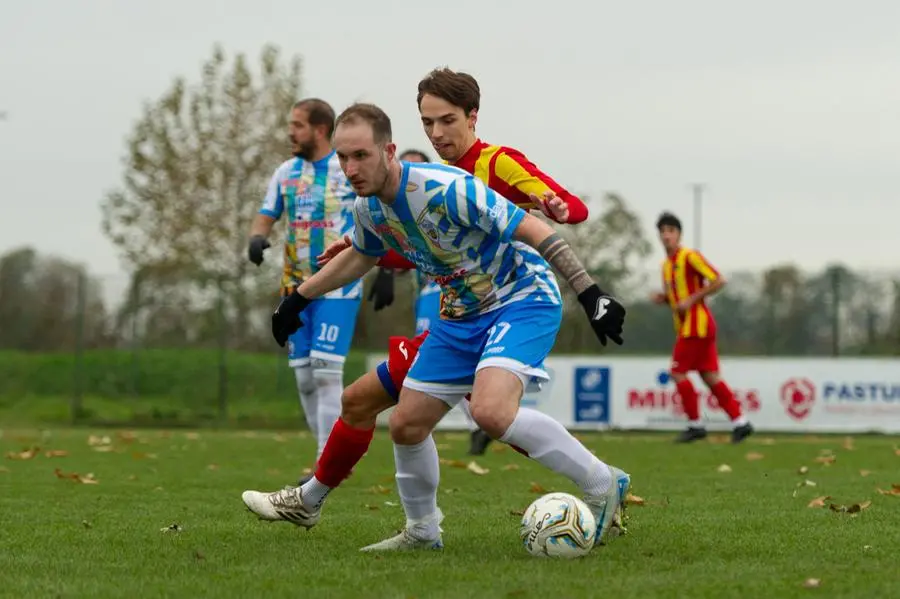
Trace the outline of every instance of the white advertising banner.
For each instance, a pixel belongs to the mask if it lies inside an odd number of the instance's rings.
[[[900,432],[900,359],[873,359],[735,358],[722,357],[722,374],[743,406],[745,414],[758,430],[793,432]],[[678,395],[667,372],[669,357],[631,357],[568,356],[547,358],[546,366],[553,379],[539,393],[525,396],[524,404],[551,415],[571,429],[598,429],[607,428],[677,430],[686,425]],[[692,373],[692,379],[700,395],[704,418],[711,430],[731,428],[727,418],[698,377]],[[468,422],[460,410],[453,410],[441,424],[442,429],[468,429]],[[370,357],[370,366],[377,364],[379,356]]]

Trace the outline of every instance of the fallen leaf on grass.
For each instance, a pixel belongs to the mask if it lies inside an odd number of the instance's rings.
[[[302,474],[306,475],[314,473],[312,469],[307,467],[303,469]]]
[[[746,454],[745,458],[749,461],[757,461],[762,459],[765,457],[764,454],[756,452],[750,452]]]
[[[708,438],[708,443],[715,444],[723,444],[730,443],[730,437],[726,435],[716,434],[718,435],[710,435]]]
[[[860,476],[865,477],[869,476],[871,473],[871,471],[863,469],[859,471]]]
[[[540,484],[536,482],[531,482],[529,492],[537,494],[544,494],[548,491]]]
[[[133,481],[137,480],[137,476],[132,474],[128,478],[129,481]]]
[[[805,475],[809,472],[809,468],[806,466],[802,466],[798,469],[797,473],[801,475]]]
[[[131,431],[121,431],[116,434],[118,439],[124,443],[131,443],[137,439],[137,437],[135,433]]]
[[[478,465],[474,460],[467,465],[467,470],[477,475],[483,475],[488,474],[490,470]]]
[[[803,487],[814,487],[818,485],[815,482],[810,480],[805,480],[798,483],[797,484],[795,489],[791,497],[797,497],[799,489]]]
[[[399,507],[400,504],[390,501],[385,501],[384,504],[385,505],[389,507]]]
[[[836,455],[821,455],[816,458],[815,461],[825,466],[829,466],[836,461]]]
[[[381,509],[378,505],[366,504],[363,506],[367,509],[371,511],[376,511]]]
[[[21,452],[8,452],[6,455],[7,459],[22,460],[28,460],[33,458],[39,454],[40,448],[36,446],[30,448],[22,450]]]
[[[732,468],[727,464],[721,464],[716,470],[720,473],[728,473],[732,472]]]
[[[506,471],[510,471],[519,470],[520,466],[517,464],[508,464],[502,467],[502,469]]]
[[[519,517],[524,516],[525,511],[523,510],[510,510],[510,515],[517,516]]]
[[[287,438],[284,435],[280,434],[276,434],[273,436],[273,440],[277,442],[282,443],[287,442]]]
[[[460,490],[456,488],[448,488],[443,490],[445,494],[451,494],[456,493]]]
[[[803,587],[808,588],[816,588],[820,587],[821,583],[820,579],[810,578],[804,581]]]
[[[900,484],[894,482],[890,490],[886,490],[879,488],[877,490],[879,494],[883,495],[900,496]]]
[[[61,479],[67,479],[84,484],[98,484],[99,482],[94,476],[92,472],[81,476],[79,473],[66,473],[57,467],[54,472],[57,477]]]
[[[869,551],[873,549],[873,546],[869,545],[865,545],[863,548],[864,551]]]
[[[111,444],[111,440],[109,436],[104,436],[102,437],[94,435],[90,435],[88,438],[88,446],[98,446],[109,445]]]
[[[832,512],[854,514],[868,508],[871,505],[872,501],[865,501],[860,503],[856,503],[849,506],[843,505],[830,504],[829,508]]]
[[[199,433],[195,432],[188,432],[184,435],[186,439],[192,440],[196,440],[200,439],[200,437]]]
[[[88,521],[87,520],[83,520],[82,522],[82,526],[86,529],[90,529],[92,528],[92,524]]]
[[[200,561],[205,560],[205,555],[196,549],[194,552],[194,556],[196,560]]]
[[[215,471],[219,469],[219,466],[216,464],[209,464],[207,467],[207,469],[211,471]]]
[[[497,454],[502,453],[507,451],[508,447],[507,445],[503,444],[495,444],[492,449],[492,452]]]
[[[807,506],[809,508],[823,508],[825,505],[825,501],[831,498],[831,496],[822,496],[814,499],[809,502]]]
[[[160,532],[164,533],[173,532],[178,533],[184,530],[179,524],[175,523],[167,527],[160,528]]]
[[[9,473],[10,471],[7,467],[3,466],[0,466],[0,473]]]
[[[155,459],[158,457],[157,454],[152,453],[138,452],[132,452],[132,459]]]
[[[93,446],[93,450],[97,452],[104,452],[102,453],[110,452],[114,451],[114,447],[111,445],[96,445],[98,446]]]
[[[44,455],[49,458],[58,457],[65,457],[69,455],[69,452],[65,450],[47,450]]]
[[[459,468],[467,468],[467,463],[461,460],[454,459],[454,460],[447,459],[441,458],[439,461],[441,465]]]
[[[778,442],[773,438],[763,438],[758,441],[760,444],[769,446],[774,445]]]
[[[639,496],[634,495],[629,493],[626,497],[625,502],[627,505],[631,505],[644,506],[646,503],[645,499]]]
[[[844,438],[842,445],[843,449],[851,451],[854,450],[854,438],[849,436]]]
[[[895,446],[894,452],[896,456],[900,456],[900,448],[899,448]]]
[[[390,494],[391,490],[390,488],[381,485],[377,485],[369,488],[369,492],[376,494],[380,494],[385,495]]]

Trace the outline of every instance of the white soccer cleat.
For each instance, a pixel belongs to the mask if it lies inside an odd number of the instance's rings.
[[[595,540],[595,545],[605,544],[605,537],[622,535],[625,531],[624,520],[625,503],[630,485],[630,476],[620,469],[609,466],[613,479],[613,483],[605,494],[598,496],[585,496],[584,500],[592,510],[597,523],[597,530]]]
[[[242,499],[248,509],[258,516],[260,520],[275,521],[285,521],[309,529],[316,525],[320,518],[320,509],[311,509],[303,504],[301,488],[288,486],[276,492],[266,493],[251,490],[243,491]]]
[[[429,518],[437,518],[438,530],[438,537],[435,539],[422,539],[414,536],[410,529],[409,523],[400,533],[394,536],[377,543],[366,546],[360,549],[361,552],[375,552],[429,550],[442,550],[444,546],[442,540],[440,533],[443,532],[439,526],[444,517],[439,508],[436,515]]]

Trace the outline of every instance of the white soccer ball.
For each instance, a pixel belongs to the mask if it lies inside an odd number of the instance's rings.
[[[549,493],[535,500],[526,510],[522,518],[520,529],[520,536],[527,551],[534,556],[546,556],[564,558],[576,558],[588,554],[594,545],[597,523],[590,509],[583,501],[568,493]]]

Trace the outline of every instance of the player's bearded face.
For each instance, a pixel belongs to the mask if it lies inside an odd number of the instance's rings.
[[[308,116],[304,110],[300,109],[294,109],[291,116],[291,120],[289,128],[289,135],[292,153],[295,156],[308,160],[312,159],[315,153],[316,147],[314,132],[308,121]]]

